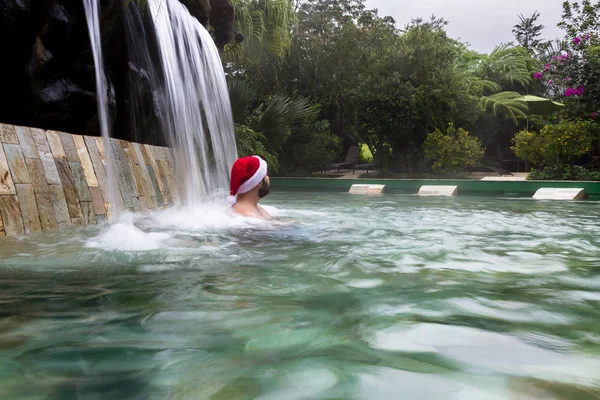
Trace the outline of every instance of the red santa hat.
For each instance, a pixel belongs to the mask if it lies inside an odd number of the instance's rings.
[[[227,199],[230,204],[233,205],[237,203],[237,195],[248,192],[257,186],[264,178],[267,174],[267,162],[258,156],[249,156],[237,159],[232,166],[230,184],[230,195]]]

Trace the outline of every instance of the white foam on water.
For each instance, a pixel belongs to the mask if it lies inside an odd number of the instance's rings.
[[[95,237],[86,242],[86,247],[108,250],[133,251],[144,251],[155,250],[167,247],[168,245],[167,241],[172,237],[169,234],[156,232],[145,232],[133,225],[133,223],[120,222],[112,225]]]
[[[377,279],[364,279],[362,280],[353,280],[349,282],[346,283],[346,285],[354,288],[365,289],[375,288],[375,287],[379,286],[384,283],[383,280]]]
[[[122,215],[117,223],[107,227],[96,236],[86,241],[86,247],[112,251],[148,251],[169,248],[181,250],[185,248],[196,247],[197,252],[202,251],[197,242],[192,242],[189,238],[202,237],[202,248],[206,248],[212,244],[221,247],[227,245],[220,240],[213,244],[205,233],[218,233],[229,234],[233,231],[239,231],[248,229],[269,231],[290,225],[286,223],[277,221],[267,221],[261,219],[241,216],[231,211],[230,207],[217,203],[208,203],[200,205],[185,207],[172,207],[167,209],[140,214],[129,213]]]
[[[271,229],[280,224],[276,221],[268,221],[256,218],[242,216],[233,212],[229,206],[224,205],[217,203],[207,203],[199,205],[187,207],[175,207],[148,214],[144,219],[143,224],[157,228],[191,232],[223,230],[248,228],[263,229]]]

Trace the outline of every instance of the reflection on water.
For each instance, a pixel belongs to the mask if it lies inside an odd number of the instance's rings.
[[[130,216],[110,228],[92,228],[24,238],[3,238],[0,242],[0,399],[547,399],[591,399],[600,397],[600,251],[598,203],[553,203],[488,198],[426,199],[396,195],[378,197],[292,193],[271,195],[269,211],[285,220],[277,223],[247,222],[214,207],[185,211],[169,210],[143,217]]]

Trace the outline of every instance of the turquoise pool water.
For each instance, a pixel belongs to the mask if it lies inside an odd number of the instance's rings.
[[[563,399],[591,399],[600,397],[600,204],[536,202],[530,200],[462,197],[447,199],[394,195],[367,197],[344,194],[274,193],[268,200],[269,210],[284,222],[253,223],[233,218],[217,206],[131,217],[114,226],[0,240],[0,399]]]

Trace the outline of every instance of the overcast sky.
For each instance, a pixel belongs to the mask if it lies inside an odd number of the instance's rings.
[[[449,36],[470,43],[473,49],[480,52],[491,52],[496,45],[505,42],[513,41],[512,27],[518,22],[517,14],[531,15],[537,9],[541,14],[539,22],[545,26],[543,37],[549,41],[563,36],[564,32],[555,25],[560,22],[563,0],[395,0],[365,0],[370,8],[378,8],[380,17],[390,15],[396,20],[398,27],[404,27],[411,18],[420,17],[427,18],[433,14],[439,17],[444,17],[449,23],[447,30]]]

